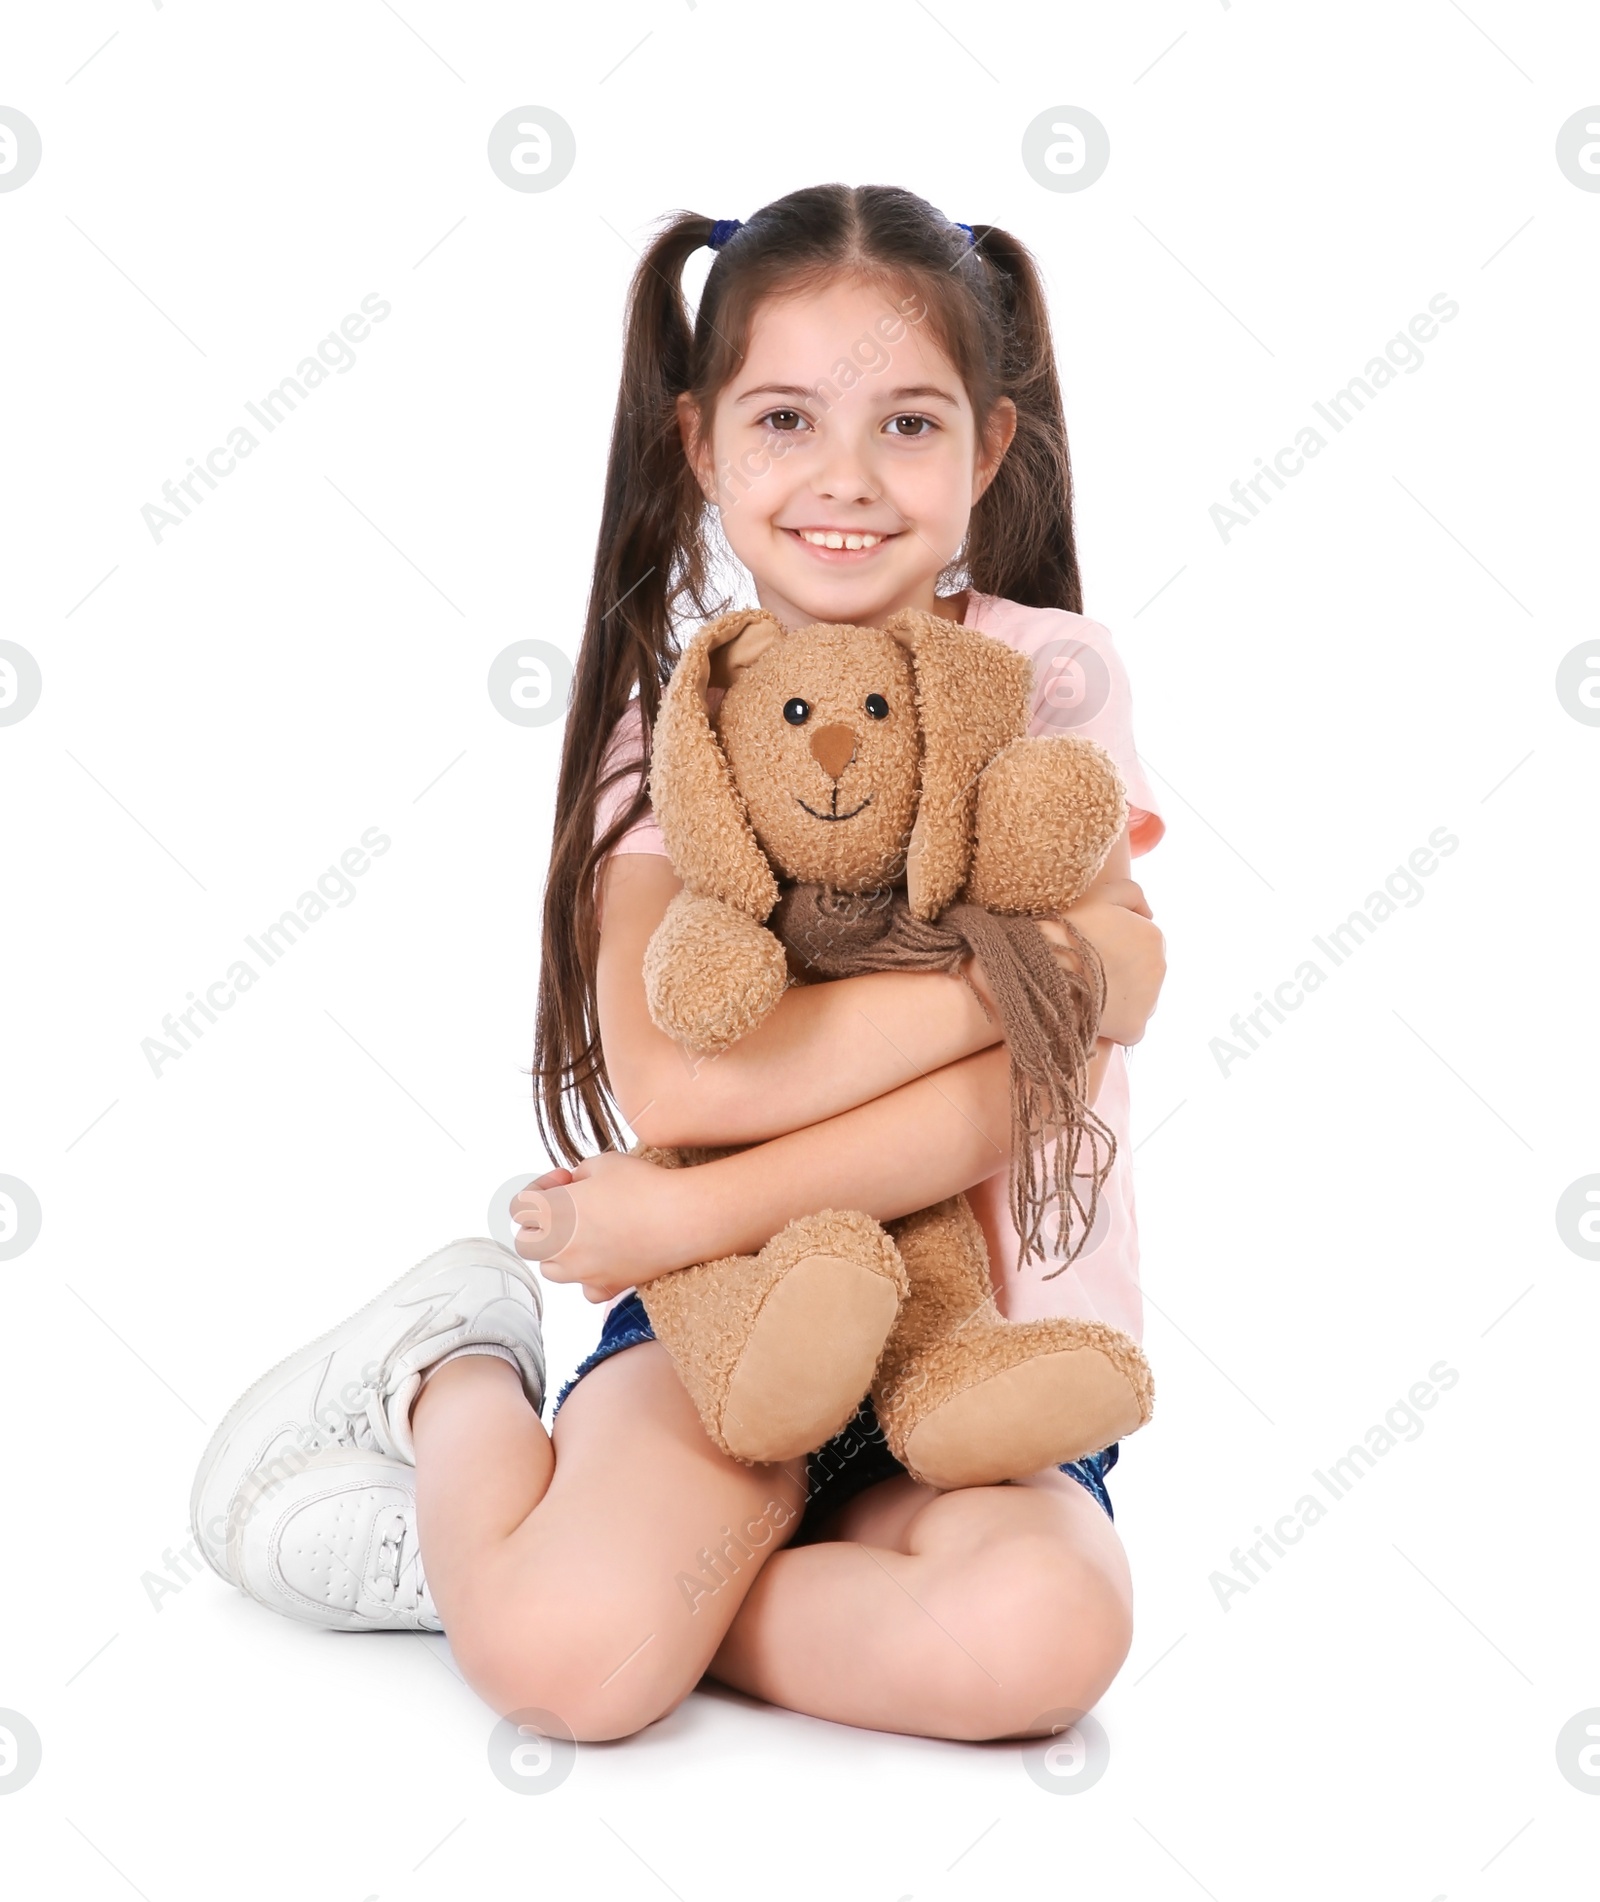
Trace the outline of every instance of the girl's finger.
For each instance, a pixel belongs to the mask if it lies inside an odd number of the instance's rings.
[[[547,1261],[559,1254],[570,1242],[577,1230],[577,1209],[575,1200],[567,1188],[555,1184],[547,1190],[524,1189],[515,1199],[512,1206],[519,1231],[514,1244],[515,1252],[528,1260]]]
[[[527,1219],[528,1209],[541,1210],[545,1207],[544,1192],[551,1188],[560,1186],[575,1179],[569,1170],[552,1170],[537,1178],[514,1195],[508,1206],[514,1221],[521,1222]]]
[[[568,1183],[575,1179],[573,1172],[568,1168],[557,1167],[545,1172],[532,1180],[524,1189],[518,1192],[518,1197],[526,1194],[530,1191]]]

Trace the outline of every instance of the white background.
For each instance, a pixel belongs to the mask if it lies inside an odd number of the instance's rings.
[[[411,0],[231,7],[106,1],[12,18],[0,91],[43,135],[38,175],[1,201],[6,637],[39,661],[43,698],[0,738],[6,913],[1,1167],[40,1197],[41,1238],[0,1267],[5,1558],[0,1700],[41,1731],[44,1768],[0,1807],[15,1892],[119,1897],[491,1895],[959,1897],[1047,1891],[1188,1898],[1591,1895],[1599,1804],[1558,1773],[1557,1731],[1600,1700],[1593,1467],[1598,1266],[1562,1243],[1557,1197],[1600,1164],[1594,1116],[1594,764],[1600,736],[1557,700],[1559,659],[1594,636],[1595,325],[1600,201],[1557,169],[1556,130],[1600,95],[1600,20],[1576,6],[1174,4],[1034,9],[951,0],[799,13],[705,0],[549,10]],[[1094,1789],[1058,1796],[1028,1779],[1020,1752],[856,1733],[710,1692],[632,1742],[585,1750],[559,1790],[514,1796],[487,1769],[491,1719],[436,1638],[336,1639],[278,1620],[204,1576],[152,1606],[145,1580],[183,1540],[190,1474],[213,1423],[254,1375],[451,1237],[482,1232],[498,1185],[541,1166],[529,1099],[538,920],[560,728],[511,725],[485,691],[494,656],[532,634],[572,650],[581,624],[634,247],[669,208],[740,217],[789,188],[830,179],[897,182],[1034,246],[1050,284],[1075,468],[1087,611],[1116,634],[1169,834],[1138,870],[1169,940],[1168,989],[1131,1072],[1156,1421],[1126,1446],[1111,1484],[1137,1587],[1135,1651],[1100,1710],[1112,1759]],[[154,1077],[140,1046],[372,825],[393,849],[201,1042]],[[155,543],[139,514],[373,291],[393,314],[188,520]],[[1270,1041],[1223,1076],[1209,1046],[1440,825],[1460,848]],[[1225,544],[1207,514],[1442,291],[1460,313],[1285,492]],[[1441,1359],[1459,1383],[1271,1573],[1223,1610],[1210,1579]],[[572,175],[547,193],[509,191],[485,162],[489,126],[524,103],[559,111],[578,140]],[[1021,164],[1023,127],[1066,103],[1110,129],[1110,168],[1081,194],[1044,190]],[[595,1312],[565,1289],[548,1302],[554,1380],[592,1344]]]

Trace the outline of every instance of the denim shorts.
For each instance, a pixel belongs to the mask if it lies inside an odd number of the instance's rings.
[[[807,1456],[806,1524],[794,1543],[806,1543],[807,1527],[814,1531],[823,1520],[869,1486],[907,1472],[890,1451],[868,1396],[851,1422],[821,1448]],[[612,1355],[655,1338],[645,1307],[636,1291],[618,1302],[606,1315],[598,1344],[564,1386],[555,1404],[557,1412],[578,1381]],[[1115,1517],[1104,1477],[1118,1460],[1119,1446],[1115,1442],[1103,1450],[1063,1464],[1058,1469],[1079,1483],[1110,1517]]]

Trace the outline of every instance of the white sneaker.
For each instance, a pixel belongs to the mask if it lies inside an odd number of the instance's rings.
[[[416,1534],[415,1467],[373,1451],[332,1449],[311,1456],[301,1472],[267,1486],[255,1500],[234,1546],[244,1592],[282,1614],[333,1631],[391,1630],[440,1632],[443,1628],[424,1578]]]
[[[513,1352],[531,1406],[542,1409],[545,1366],[541,1332],[541,1293],[532,1266],[493,1239],[457,1240],[424,1260],[348,1320],[291,1355],[254,1383],[226,1415],[200,1461],[191,1496],[191,1523],[197,1543],[218,1576],[245,1589],[238,1542],[256,1506],[273,1488],[300,1474],[324,1451],[371,1452],[412,1467],[415,1461],[409,1414],[425,1370],[454,1348],[469,1344],[498,1344]]]

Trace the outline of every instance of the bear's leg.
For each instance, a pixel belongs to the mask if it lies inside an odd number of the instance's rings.
[[[1102,1449],[1150,1419],[1153,1389],[1142,1351],[1130,1337],[1099,1322],[1066,1318],[1007,1323],[994,1308],[983,1234],[965,1198],[958,1196],[891,1225],[911,1287],[873,1383],[873,1402],[890,1449],[917,1479],[945,1490],[1015,1479]]]
[[[638,1290],[657,1338],[666,1346],[714,1444],[734,1458],[753,1463],[790,1459],[822,1445],[851,1419],[869,1385],[908,1284],[895,1247],[883,1227],[855,1211],[827,1211],[793,1221],[753,1257],[726,1258],[661,1275]]]

